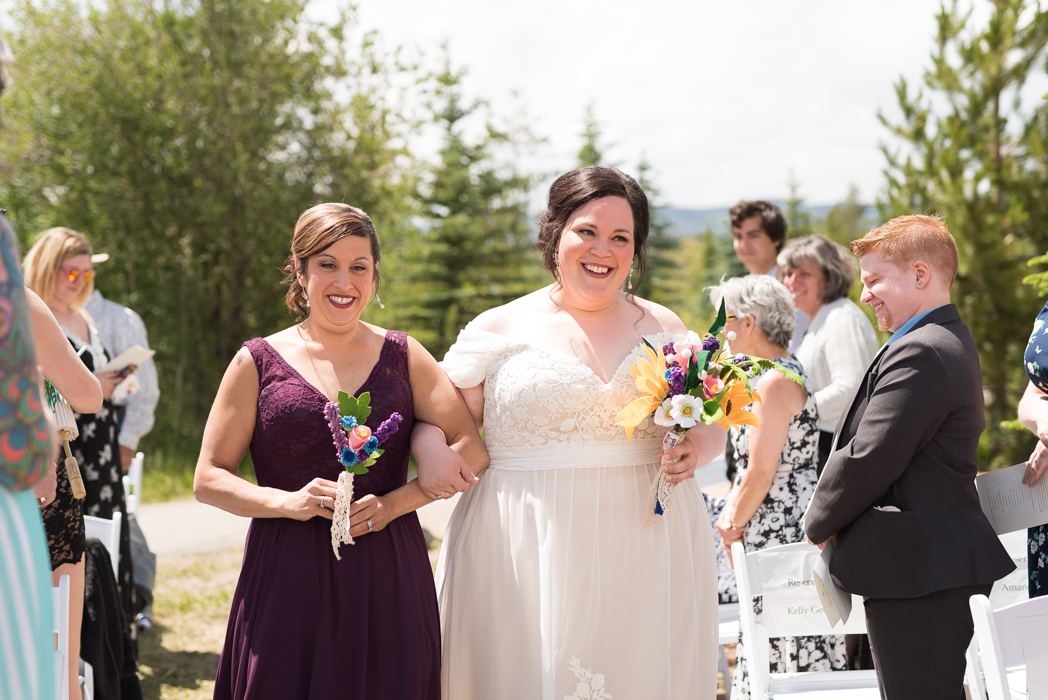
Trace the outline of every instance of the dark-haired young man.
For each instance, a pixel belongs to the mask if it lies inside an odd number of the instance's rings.
[[[743,200],[729,209],[731,220],[734,251],[750,274],[775,276],[777,271],[776,258],[785,242],[788,224],[780,209],[773,203],[766,201],[749,201]]]

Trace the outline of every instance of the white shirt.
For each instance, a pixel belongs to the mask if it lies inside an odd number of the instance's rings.
[[[137,313],[114,302],[105,299],[96,288],[84,307],[95,321],[104,346],[113,358],[136,344],[149,348],[146,330],[143,322]],[[135,450],[141,437],[150,431],[154,423],[154,411],[159,399],[158,378],[154,362],[150,357],[135,371],[141,385],[140,390],[126,399],[122,404],[126,410],[118,439],[120,445]]]
[[[870,322],[860,308],[848,298],[842,298],[821,307],[812,320],[795,353],[812,384],[819,412],[819,430],[833,432],[840,415],[847,407],[879,347],[877,336]]]

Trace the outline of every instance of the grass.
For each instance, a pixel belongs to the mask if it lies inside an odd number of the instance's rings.
[[[156,503],[193,497],[193,478],[195,469],[196,455],[180,454],[159,448],[150,453],[146,453],[143,468],[142,503]],[[247,479],[253,483],[257,483],[250,455],[246,455],[238,471],[238,475]]]
[[[234,589],[239,576],[242,552],[234,551],[191,557],[167,557],[159,559],[155,591],[153,629],[139,640],[139,671],[145,700],[204,700],[213,696],[215,676]]]

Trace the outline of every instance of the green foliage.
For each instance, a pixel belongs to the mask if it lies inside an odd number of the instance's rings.
[[[1048,270],[1036,273],[1030,274],[1023,278],[1023,283],[1034,288],[1038,296],[1041,298],[1048,296]],[[1048,264],[1048,255],[1041,255],[1031,259],[1026,263],[1032,267],[1034,266]]]
[[[651,178],[651,166],[643,157],[637,168],[637,181],[645,191],[648,198],[650,215],[647,268],[644,279],[638,284],[634,274],[634,287],[632,291],[641,298],[648,299],[672,308],[676,301],[668,284],[678,267],[676,254],[680,246],[679,241],[668,232],[670,224],[658,214],[660,191]]]
[[[578,154],[578,162],[577,167],[584,167],[594,165],[608,165],[605,154],[606,148],[602,141],[602,132],[593,112],[593,106],[591,102],[586,108],[584,118],[582,138],[583,144]]]
[[[443,143],[438,162],[427,171],[419,194],[420,214],[424,224],[416,235],[408,263],[402,271],[413,300],[404,318],[408,328],[437,357],[442,357],[466,323],[485,310],[506,303],[541,286],[544,279],[527,214],[527,197],[532,185],[530,177],[497,160],[500,149],[511,149],[529,144],[532,140],[526,130],[496,127],[488,113],[483,135],[474,140],[465,136],[465,121],[484,107],[483,102],[466,103],[461,90],[461,74],[447,65],[435,79],[436,87],[431,104],[432,120],[443,133]]]
[[[914,92],[904,78],[895,86],[902,118],[899,124],[880,119],[903,144],[898,150],[882,147],[888,163],[886,196],[879,206],[883,219],[904,214],[941,212],[957,241],[961,267],[951,294],[979,347],[986,398],[987,428],[980,443],[980,462],[984,468],[1017,463],[1029,454],[1031,438],[1000,429],[1001,421],[1012,418],[1026,383],[1021,367],[1026,340],[1042,299],[1021,284],[1028,259],[1048,249],[1048,201],[1043,196],[1048,180],[1048,111],[1043,101],[1024,110],[1019,92],[1030,76],[1043,69],[1048,32],[1048,13],[1024,0],[996,0],[986,26],[974,28],[955,2],[938,13],[937,45],[922,88]]]
[[[142,314],[155,347],[162,394],[151,442],[195,449],[223,370],[243,341],[289,325],[280,279],[296,217],[319,201],[345,201],[368,211],[387,245],[397,240],[397,223],[407,217],[411,178],[399,165],[405,126],[387,97],[391,71],[369,37],[352,39],[352,13],[343,10],[325,25],[306,20],[300,0],[179,0],[158,4],[119,0],[94,5],[61,0],[44,3],[19,2],[12,14],[17,25],[8,37],[18,59],[0,133],[7,168],[0,192],[22,236],[57,224],[83,231],[112,260],[99,267],[98,285],[106,295]]]
[[[369,405],[370,399],[370,392],[363,392],[359,397],[355,397],[344,391],[339,391],[337,395],[339,408],[340,413],[342,417],[353,417],[356,421],[358,425],[365,425],[367,419],[371,413],[371,409]]]

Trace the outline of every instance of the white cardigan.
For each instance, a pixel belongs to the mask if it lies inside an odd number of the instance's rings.
[[[879,342],[873,327],[861,309],[848,298],[842,298],[821,307],[809,325],[795,354],[802,365],[813,387],[819,413],[819,430],[833,432],[840,415],[848,406],[866,370],[879,349]]]

